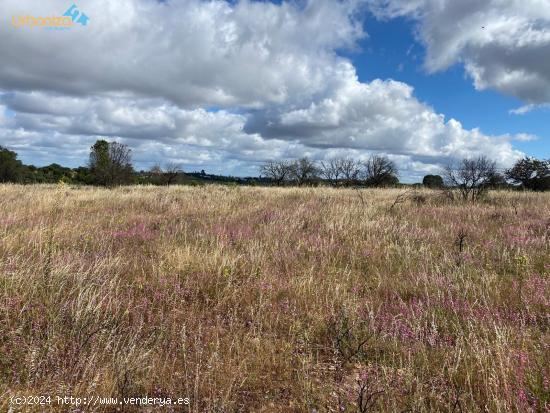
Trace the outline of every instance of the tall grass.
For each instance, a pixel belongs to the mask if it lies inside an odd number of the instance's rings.
[[[207,412],[296,412],[439,411],[542,412],[550,410],[550,194],[493,192],[486,202],[475,204],[450,204],[426,191],[424,203],[403,202],[390,209],[399,190],[355,190],[199,187],[97,189],[44,186],[4,186],[0,186],[0,412],[9,410],[9,395],[70,395],[190,397],[191,405],[174,411]],[[113,407],[95,406],[80,411],[112,411]],[[44,411],[37,407],[27,406],[14,411]],[[124,405],[126,412],[141,410]],[[52,411],[70,411],[58,406]]]

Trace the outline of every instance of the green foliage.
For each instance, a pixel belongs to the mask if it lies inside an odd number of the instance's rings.
[[[90,168],[84,167],[78,167],[73,170],[74,172],[74,183],[85,184],[91,184],[93,180],[93,178],[89,169]]]
[[[104,140],[98,140],[91,148],[89,165],[91,174],[92,182],[98,185],[107,186],[109,183],[109,143]]]
[[[55,163],[44,167],[35,167],[34,165],[24,166],[21,181],[26,184],[43,183],[52,184],[62,182],[70,184],[87,184],[91,183],[89,177],[89,171],[86,167],[81,167],[73,169],[61,166]]]
[[[492,189],[504,189],[509,187],[509,185],[506,181],[505,177],[501,174],[499,173],[495,173],[491,176],[490,176],[487,182],[487,186]]]
[[[108,142],[104,140],[98,140],[91,148],[90,159],[89,163],[91,178],[91,182],[97,185],[104,186],[115,186],[119,185],[130,184],[134,182],[134,171],[131,162],[131,151],[126,145],[115,142]]]
[[[442,177],[439,175],[426,175],[423,179],[423,184],[425,187],[432,188],[436,189],[441,188],[444,186],[444,182]]]
[[[385,173],[387,174],[382,174],[375,177],[369,178],[365,180],[365,186],[382,188],[387,187],[394,187],[399,185],[399,180],[397,176],[391,173]]]
[[[55,163],[48,166],[41,168],[40,169],[46,181],[51,183],[55,183],[61,181],[68,183],[72,181],[72,177],[73,173],[72,169],[63,167]]]
[[[8,182],[28,184],[42,183],[47,184],[53,184],[61,182],[69,184],[95,184],[97,177],[93,176],[89,168],[85,167],[72,168],[64,167],[55,163],[41,167],[37,167],[33,165],[25,165],[18,159],[16,153],[0,146],[0,182]],[[100,164],[105,164],[102,158]],[[101,146],[104,144],[99,144],[101,154]],[[100,155],[100,158],[104,156]]]
[[[21,182],[22,176],[24,169],[23,165],[20,160],[17,159],[17,155],[15,152],[11,151],[4,147],[0,146],[0,182]]]
[[[516,162],[516,163],[512,168],[507,170],[505,174],[507,179],[524,188],[539,191],[543,191],[550,190],[550,160],[542,160],[526,157]]]

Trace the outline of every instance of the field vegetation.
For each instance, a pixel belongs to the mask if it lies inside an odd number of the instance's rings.
[[[433,412],[550,412],[550,193],[492,191],[476,203],[450,198],[434,190],[420,190],[398,199],[401,189],[272,188],[207,186],[203,187],[124,187],[113,189],[59,185],[51,186],[0,185],[0,411],[9,411],[9,395],[96,395],[119,397],[190,397],[190,406],[163,410],[181,412]],[[71,411],[116,411],[114,407],[96,406]],[[43,411],[39,407],[27,406],[12,411]],[[123,405],[122,412],[148,411]],[[56,406],[51,411],[70,411]]]

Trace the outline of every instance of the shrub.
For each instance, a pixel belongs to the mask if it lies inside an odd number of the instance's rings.
[[[426,175],[423,179],[423,185],[426,187],[436,189],[443,188],[444,184],[443,178],[439,175]]]

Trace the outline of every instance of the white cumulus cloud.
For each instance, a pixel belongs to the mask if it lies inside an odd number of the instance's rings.
[[[406,16],[416,19],[419,24],[418,36],[427,47],[425,66],[431,72],[443,70],[456,63],[463,63],[477,89],[494,89],[508,95],[515,96],[528,103],[535,104],[550,102],[550,19],[550,3],[546,0],[467,0],[453,1],[431,0],[366,0],[375,14],[381,18],[391,18],[399,16]]]
[[[375,80],[369,83],[360,82],[352,62],[339,54],[342,49],[354,49],[364,36],[360,13],[365,0],[321,0],[283,1],[281,5],[265,1],[186,0],[166,2],[151,0],[89,0],[78,5],[90,18],[90,25],[65,31],[12,27],[11,15],[59,15],[65,11],[56,0],[3,0],[0,4],[0,38],[0,143],[16,150],[26,159],[41,163],[56,162],[77,165],[86,161],[90,145],[98,138],[116,139],[131,146],[139,167],[147,167],[160,160],[236,174],[257,174],[259,163],[268,159],[291,158],[306,155],[318,160],[340,155],[364,158],[374,151],[393,157],[410,177],[417,171],[434,171],[450,160],[484,153],[506,166],[522,155],[510,142],[525,139],[525,135],[488,136],[477,129],[464,129],[458,120],[449,119],[415,97],[412,86],[392,80]],[[421,0],[405,2],[368,0],[379,16],[412,15],[423,23],[422,33],[430,49],[427,65],[434,71],[463,59],[479,87],[486,87],[489,80],[510,88],[515,71],[508,71],[506,78],[486,76],[493,68],[477,55],[495,39],[508,43],[495,22],[483,35],[491,39],[440,33],[442,26],[426,13],[436,2]],[[545,48],[544,20],[541,16],[524,42]],[[541,76],[538,92],[544,94],[546,75],[533,57],[529,76]],[[466,0],[458,14],[466,19],[472,10],[491,11]],[[441,3],[442,20],[449,19],[446,3]],[[518,27],[531,20],[523,14]],[[518,38],[516,48],[526,48]]]

